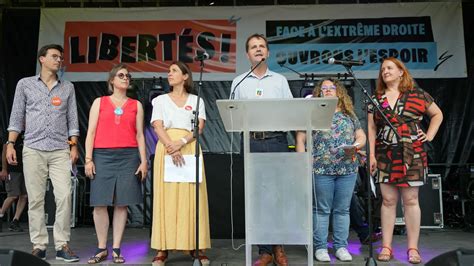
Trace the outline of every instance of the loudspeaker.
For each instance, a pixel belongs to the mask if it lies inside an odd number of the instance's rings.
[[[474,166],[469,167],[465,166],[467,167],[459,168],[457,172],[457,173],[460,184],[461,195],[462,199],[469,200],[474,200]]]
[[[16,250],[0,249],[0,265],[3,266],[20,266],[29,265],[42,266],[46,266],[50,265],[50,264],[43,260],[31,254],[24,252]]]
[[[421,228],[439,229],[444,227],[443,207],[442,186],[442,180],[440,174],[428,174],[425,185],[419,188],[419,203],[421,211]],[[403,209],[403,203],[401,199],[400,199],[397,206],[396,225],[405,225]]]
[[[460,248],[459,249],[447,252],[440,255],[434,258],[424,265],[429,266],[467,266],[474,265],[474,250],[471,250]]]

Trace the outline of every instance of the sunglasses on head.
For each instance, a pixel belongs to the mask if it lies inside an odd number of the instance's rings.
[[[127,73],[127,74],[122,73],[118,73],[116,76],[121,79],[124,79],[126,76],[129,80],[131,79],[131,75]]]
[[[321,86],[321,90],[336,90],[336,86],[335,85],[332,85],[328,86]]]

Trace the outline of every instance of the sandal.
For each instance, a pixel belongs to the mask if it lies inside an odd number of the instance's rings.
[[[197,257],[201,264],[202,265],[210,265],[210,261],[208,257],[206,256],[200,251],[198,257]],[[194,259],[196,258],[195,254],[195,250],[192,250],[191,249],[190,254],[193,260]]]
[[[380,251],[377,257],[378,262],[379,261],[386,262],[390,261],[393,257],[393,252],[391,248],[387,246],[383,246]],[[383,253],[384,249],[390,251],[387,253]]]
[[[418,264],[422,262],[422,260],[419,252],[417,248],[408,248],[407,250],[408,262],[412,264]],[[416,251],[416,254],[410,254],[410,251]]]
[[[113,248],[113,263],[118,264],[126,263],[125,262],[125,260],[123,256],[121,256],[121,249],[119,248]]]
[[[102,249],[101,248],[97,248],[97,249],[94,256],[90,257],[88,261],[86,262],[89,264],[97,264],[107,259],[108,255],[108,252],[106,248]]]
[[[157,255],[157,256],[154,257],[152,261],[152,265],[163,266],[165,265],[165,261],[167,260],[168,256],[168,251],[159,251]]]

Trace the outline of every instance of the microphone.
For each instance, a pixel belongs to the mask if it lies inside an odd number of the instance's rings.
[[[238,86],[255,70],[261,63],[265,61],[265,58],[262,58],[255,66],[251,68],[249,72],[239,81],[232,91],[231,95],[231,99],[232,101],[235,97],[235,91]]]
[[[328,61],[329,64],[337,64],[345,66],[361,66],[365,64],[365,61],[363,60],[356,61],[350,60],[337,60],[334,58],[330,58]]]
[[[195,57],[194,58],[195,61],[202,61],[207,60],[211,57],[210,56],[207,52],[203,52],[201,53],[197,53],[199,54]]]

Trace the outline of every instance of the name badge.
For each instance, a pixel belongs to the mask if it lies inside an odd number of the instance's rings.
[[[53,96],[55,97],[52,97],[51,102],[52,105],[58,107],[56,106],[60,106],[62,102],[61,98],[57,96]]]
[[[258,97],[262,97],[263,95],[263,89],[257,88],[256,91],[256,96]]]

